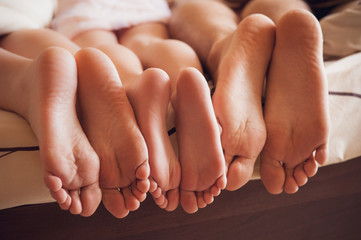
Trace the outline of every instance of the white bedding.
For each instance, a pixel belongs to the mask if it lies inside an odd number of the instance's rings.
[[[47,189],[43,183],[41,166],[37,149],[38,144],[27,122],[22,118],[16,114],[0,110],[0,209],[12,207],[27,204],[41,203],[53,201]],[[329,82],[329,95],[331,119],[330,154],[326,165],[342,162],[356,157],[361,156],[361,113],[360,109],[361,103],[361,52],[334,62],[326,63],[326,69]],[[259,179],[258,161],[252,179]],[[171,117],[168,124],[170,130],[173,126]],[[175,133],[171,135],[174,144],[175,137]]]

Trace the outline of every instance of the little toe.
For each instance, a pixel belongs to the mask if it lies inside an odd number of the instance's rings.
[[[190,213],[194,213],[198,211],[198,207],[197,200],[195,193],[192,191],[190,191],[180,190],[180,201],[181,205],[185,212]]]
[[[260,171],[261,179],[265,187],[269,193],[274,194],[280,194],[283,190],[283,189],[285,182],[285,172],[283,167],[280,161],[278,161],[269,157],[265,154],[262,154],[260,164]]]
[[[137,168],[136,173],[136,178],[141,180],[145,180],[148,179],[148,178],[150,174],[150,168],[147,160],[146,162],[145,162]]]
[[[312,157],[309,158],[309,159],[305,161],[304,166],[304,170],[308,177],[312,177],[313,176],[317,173],[318,169],[318,166],[316,160]]]
[[[284,189],[286,193],[291,194],[296,193],[298,191],[299,187],[294,177],[294,168],[285,168],[286,176],[285,182],[284,185]]]
[[[67,195],[66,200],[64,202],[60,203],[58,203],[60,208],[63,210],[69,210],[71,203],[71,197]]]
[[[295,168],[294,173],[294,177],[298,186],[302,186],[306,184],[308,180],[308,178],[306,172],[304,170],[304,164],[302,164],[304,163],[300,164]]]
[[[167,192],[168,205],[167,206],[165,209],[167,211],[173,211],[178,207],[179,203],[179,189],[177,188],[173,189],[172,189]]]
[[[81,213],[82,209],[82,205],[80,200],[79,191],[80,190],[71,190],[70,192],[70,196],[72,200],[71,202],[70,211],[72,214],[77,215]]]
[[[223,174],[222,176],[217,179],[216,184],[217,187],[222,190],[226,188],[227,184],[227,179],[226,174]]]
[[[62,189],[62,182],[60,178],[53,175],[49,173],[46,173],[44,177],[44,182],[45,184],[51,191],[56,192]]]
[[[51,191],[50,189],[51,196],[60,204],[64,204],[68,198],[70,198],[69,194],[65,190],[61,188],[60,190],[56,191]]]
[[[123,194],[125,202],[125,205],[128,210],[133,211],[137,210],[139,208],[140,204],[139,200],[136,197],[132,192],[131,189],[130,189],[126,187],[126,188],[121,189],[121,191]]]
[[[315,156],[317,162],[321,165],[325,164],[326,160],[327,162],[328,154],[328,145],[326,144],[325,144],[321,145],[321,146],[317,148]]]
[[[104,205],[109,212],[114,216],[118,218],[122,218],[126,217],[129,213],[129,211],[126,207],[124,198],[120,191],[117,189],[103,189],[102,192],[102,200]]]

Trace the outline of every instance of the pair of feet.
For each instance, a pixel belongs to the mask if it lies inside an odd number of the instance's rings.
[[[180,162],[174,153],[166,128],[166,113],[171,96],[169,78],[163,71],[156,69],[148,69],[128,87],[126,93],[115,68],[107,56],[95,49],[82,49],[74,56],[59,47],[45,50],[37,59],[27,64],[23,82],[32,91],[27,91],[29,102],[24,103],[22,114],[28,119],[39,141],[41,158],[43,163],[45,184],[62,209],[85,216],[92,215],[101,201],[113,215],[120,218],[124,217],[131,211],[136,210],[145,198],[148,191],[152,194],[155,201],[160,207],[170,211],[175,209],[180,201],[187,212],[193,212],[211,202],[226,185],[224,166],[219,129],[213,110],[208,87],[202,75],[194,69],[186,69],[181,73],[177,82],[176,94],[172,95],[172,104],[175,110]]]
[[[294,193],[312,176],[317,172],[318,164],[322,164],[327,160],[329,124],[327,97],[327,82],[324,70],[322,56],[322,35],[318,22],[310,13],[300,10],[296,10],[285,14],[275,27],[274,22],[262,15],[252,15],[242,20],[235,32],[230,36],[214,44],[208,58],[208,65],[216,79],[216,90],[213,96],[213,102],[216,115],[223,129],[221,138],[228,169],[227,177],[228,183],[226,189],[231,190],[238,189],[248,181],[253,171],[254,162],[261,152],[260,171],[262,181],[269,192],[275,194],[283,192]],[[263,85],[265,76],[267,75],[264,110],[261,102]]]

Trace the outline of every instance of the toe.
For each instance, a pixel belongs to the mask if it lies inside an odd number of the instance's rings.
[[[223,175],[219,178],[217,179],[216,184],[218,188],[222,190],[226,188],[227,182],[227,178],[225,174]]]
[[[321,145],[316,151],[316,155],[315,156],[317,162],[321,165],[325,164],[326,160],[327,162],[328,154],[328,145],[326,144]]]
[[[291,194],[295,193],[297,192],[299,188],[297,183],[294,177],[294,169],[292,168],[285,168],[286,176],[286,177],[284,185],[284,189],[286,193]]]
[[[158,187],[157,183],[152,179],[149,180],[150,182],[149,192],[152,193],[156,191]]]
[[[157,198],[161,197],[162,193],[162,192],[161,188],[157,187],[153,192],[150,192],[153,197],[153,198],[157,199]]]
[[[234,159],[233,160],[229,167],[227,175],[227,185],[226,189],[230,191],[233,191],[238,189],[247,183],[251,177],[253,173],[253,168],[255,160],[253,162],[249,159],[247,159],[238,157]]]
[[[61,188],[60,190],[56,191],[51,191],[50,189],[50,192],[53,198],[60,204],[64,204],[69,197],[68,192]],[[71,205],[67,206],[70,207],[70,206]]]
[[[168,211],[173,211],[178,207],[179,203],[179,189],[177,188],[175,189],[170,190],[167,192],[168,206],[164,209]]]
[[[212,194],[214,196],[219,196],[219,195],[221,191],[221,190],[218,186],[214,185],[210,188],[211,195]]]
[[[166,197],[162,194],[160,194],[160,196],[156,198],[154,196],[153,198],[155,202],[158,206],[163,206],[166,201]]]
[[[144,180],[148,179],[148,178],[150,174],[150,168],[147,160],[146,162],[145,162],[137,168],[136,173],[136,178],[141,179],[139,180]]]
[[[207,190],[206,192],[205,190],[203,196],[205,203],[209,205],[209,204],[213,203],[214,199],[214,198],[211,192]]]
[[[71,203],[71,197],[67,195],[66,200],[64,202],[60,203],[59,202],[59,207],[63,210],[69,210]]]
[[[140,205],[140,203],[139,201],[132,192],[131,189],[130,189],[126,187],[126,188],[121,189],[122,192],[124,197],[125,203],[126,208],[131,211],[134,211],[138,209]]]
[[[103,189],[102,192],[102,201],[107,210],[114,216],[118,218],[122,218],[126,217],[129,213],[129,211],[126,207],[124,198],[120,191],[117,189]]]
[[[142,193],[145,193],[149,191],[150,187],[150,183],[148,179],[144,180],[137,180],[136,185],[137,190]]]
[[[198,208],[205,208],[207,205],[208,204],[204,201],[203,192],[198,192],[196,193]]]
[[[46,173],[44,177],[44,181],[46,186],[52,191],[55,192],[59,191],[62,187],[62,182],[60,178],[48,173]]]
[[[198,207],[197,200],[195,193],[191,191],[180,190],[180,201],[181,205],[185,212],[190,213],[194,213],[198,211]]]
[[[317,173],[318,167],[316,160],[312,157],[310,157],[304,164],[304,170],[308,177],[312,177],[313,176]]]
[[[96,183],[88,186],[82,189],[81,188],[80,197],[82,205],[82,211],[80,214],[83,216],[90,216],[95,212],[101,201],[101,191],[99,187],[98,183]]]
[[[283,187],[285,183],[285,172],[283,167],[279,160],[278,161],[269,157],[265,154],[262,154],[260,164],[260,171],[261,179],[265,187],[269,193],[274,194],[279,194],[283,191]]]
[[[295,168],[294,173],[294,177],[298,186],[302,186],[306,184],[308,180],[308,178],[305,171],[304,170],[304,164],[302,164],[304,163],[300,164]]]
[[[77,215],[81,213],[82,209],[82,205],[80,200],[79,191],[80,190],[74,190],[70,191],[70,196],[72,200],[71,202],[70,211],[73,214]]]
[[[137,184],[138,186],[138,181],[136,182],[131,185],[131,190],[133,194],[137,199],[139,202],[143,202],[146,198],[146,193],[139,191],[138,187]]]

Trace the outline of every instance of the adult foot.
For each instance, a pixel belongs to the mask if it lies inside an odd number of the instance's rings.
[[[139,206],[140,202],[144,200],[150,184],[148,179],[150,171],[148,160],[148,154],[146,145],[143,137],[139,129],[131,106],[126,95],[125,89],[120,81],[119,76],[115,67],[109,58],[99,50],[89,48],[81,50],[75,55],[78,67],[79,85],[78,93],[79,105],[79,111],[82,125],[87,136],[90,142],[100,159],[100,186],[103,194],[102,201],[106,208],[115,216],[119,218],[125,217],[129,212],[136,210]]]
[[[208,57],[208,61],[207,65],[216,81],[216,86],[213,98],[214,111],[222,129],[221,139],[227,168],[227,190],[236,190],[248,182],[253,173],[254,164],[265,143],[266,136],[266,132],[262,109],[262,91],[265,77],[272,51],[274,42],[274,25],[272,21],[266,17],[262,15],[255,14],[242,20],[233,34],[226,38],[214,44]]]
[[[181,72],[177,80],[175,93],[172,97],[172,102],[174,110],[178,144],[179,159],[181,167],[180,203],[185,211],[189,213],[196,212],[199,207],[203,207],[213,201],[213,197],[218,195],[221,189],[224,189],[226,185],[225,167],[220,138],[220,131],[213,109],[209,89],[205,79],[201,73],[197,70],[192,68],[187,68]]]
[[[20,83],[22,87],[25,86],[30,86],[24,94],[29,94],[28,99],[28,107],[21,111],[28,120],[39,142],[40,150],[40,157],[43,163],[45,184],[49,188],[52,195],[59,204],[62,209],[69,210],[74,214],[80,214],[84,216],[88,216],[93,214],[100,202],[101,198],[101,192],[99,188],[99,159],[88,141],[77,118],[76,107],[77,72],[76,62],[71,54],[65,50],[58,48],[51,48],[44,51],[40,56],[30,63],[24,78],[26,82]]]
[[[127,93],[132,106],[135,112],[136,118],[147,145],[149,154],[151,185],[149,192],[152,194],[153,198],[158,206],[168,211],[175,210],[179,203],[180,165],[170,141],[166,127],[166,116],[170,98],[170,83],[169,78],[166,73],[158,69],[147,69],[139,78],[127,86]]]
[[[297,191],[299,187],[305,184],[307,180],[317,172],[317,162],[322,164],[327,160],[328,144],[329,122],[327,98],[327,84],[322,57],[322,36],[318,22],[309,12],[297,10],[290,12],[281,18],[277,27],[277,39],[268,77],[265,107],[264,113],[267,131],[267,140],[261,156],[261,163],[260,168],[261,178],[266,188],[270,193],[277,194],[282,192],[293,193]]]

